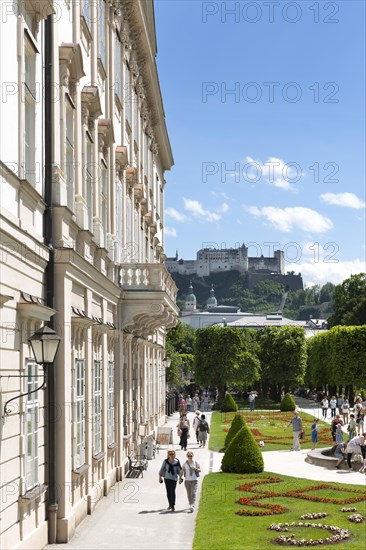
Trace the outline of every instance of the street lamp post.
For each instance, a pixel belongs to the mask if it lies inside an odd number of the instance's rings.
[[[48,401],[47,405],[48,411],[48,505],[49,543],[53,544],[56,543],[58,501],[56,487],[56,428],[55,423],[57,415],[56,413],[55,392],[55,369],[52,368],[60,343],[61,339],[52,328],[45,326],[40,329],[28,340],[31,347],[37,364],[42,364],[47,374],[47,389]]]

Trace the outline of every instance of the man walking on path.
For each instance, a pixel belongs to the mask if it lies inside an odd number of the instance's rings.
[[[303,429],[302,424],[302,420],[299,416],[298,412],[294,410],[294,415],[292,419],[289,423],[286,429],[291,425],[292,425],[293,435],[293,443],[292,450],[295,451],[299,451],[301,450],[300,445],[300,440],[299,442],[300,435]]]

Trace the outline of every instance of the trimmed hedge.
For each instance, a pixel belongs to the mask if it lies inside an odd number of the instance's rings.
[[[289,393],[286,393],[283,398],[280,405],[280,410],[283,412],[294,411],[296,408],[296,404],[295,402]]]
[[[241,428],[245,425],[246,425],[243,416],[240,414],[236,414],[232,422],[229,430],[226,436],[225,441],[225,449],[228,447],[232,440]]]
[[[223,472],[240,473],[240,474],[249,473],[259,473],[264,471],[264,464],[262,454],[251,432],[245,424],[237,433],[232,440],[227,449],[222,460],[221,468]]]
[[[231,395],[232,394],[227,393],[221,405],[221,411],[224,412],[237,412],[238,408],[237,404]]]

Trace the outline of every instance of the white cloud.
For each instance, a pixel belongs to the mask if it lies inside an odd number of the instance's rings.
[[[273,226],[280,231],[287,233],[295,229],[299,229],[313,233],[322,233],[333,228],[333,224],[331,220],[315,210],[303,207],[297,207],[279,208],[272,206],[268,206],[260,208],[253,206],[245,207],[249,213],[256,217],[263,217]]]
[[[164,229],[164,233],[166,236],[177,237],[177,233],[175,228],[174,227],[170,227],[166,226]]]
[[[361,209],[366,206],[364,202],[360,199],[353,193],[346,192],[344,193],[325,193],[320,195],[320,199],[324,202],[329,203],[327,204],[351,208],[356,209]]]
[[[226,213],[229,209],[229,207],[227,203],[222,203],[220,207],[219,206],[218,211],[222,213]]]
[[[218,221],[221,219],[221,215],[217,213],[203,208],[202,204],[199,201],[190,199],[183,198],[184,204],[185,209],[197,218],[203,221],[213,222],[214,221]]]
[[[291,271],[292,269],[296,273],[300,272],[303,278],[304,283],[308,286],[319,284],[323,285],[327,282],[331,282],[334,284],[339,284],[344,280],[348,278],[353,274],[357,274],[365,271],[366,267],[365,262],[358,259],[346,261],[332,262],[325,261],[320,256],[319,261],[309,260],[311,261],[306,261],[306,260],[294,263],[286,264],[286,271]]]
[[[185,214],[181,213],[174,208],[169,207],[171,208],[165,208],[165,215],[179,222],[183,222],[186,221],[187,218]]]
[[[263,177],[269,184],[284,190],[287,191],[297,191],[294,185],[296,183],[300,180],[303,175],[301,167],[296,163],[285,163],[285,161],[276,157],[270,157],[264,162],[256,160],[248,156],[244,159],[246,163],[243,168],[243,177],[254,183]]]

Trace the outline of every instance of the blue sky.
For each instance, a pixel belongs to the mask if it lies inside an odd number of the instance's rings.
[[[315,2],[311,1],[235,2],[155,0],[158,53],[157,61],[168,129],[176,165],[166,174],[165,215],[166,232],[165,251],[171,257],[178,248],[179,258],[194,259],[201,246],[235,247],[243,243],[249,246],[250,255],[272,255],[275,248],[284,250],[287,270],[301,271],[305,284],[339,283],[352,273],[364,272],[365,248],[365,1]]]

